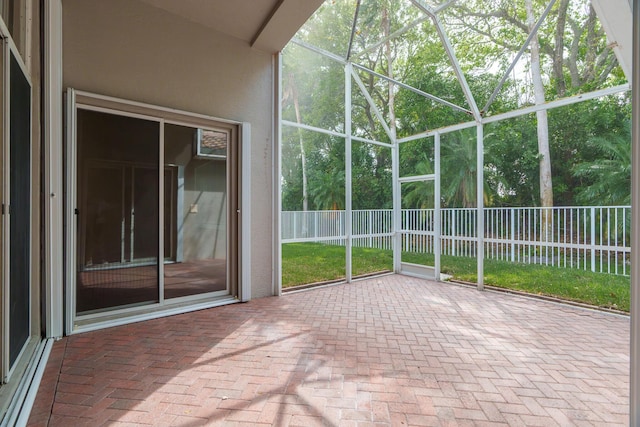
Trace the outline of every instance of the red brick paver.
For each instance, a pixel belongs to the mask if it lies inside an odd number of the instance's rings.
[[[542,301],[399,276],[384,276],[359,282],[264,299],[72,336],[55,343],[30,421],[30,425],[69,426],[198,426],[202,425],[347,426],[611,426],[628,424],[629,354],[629,318]]]

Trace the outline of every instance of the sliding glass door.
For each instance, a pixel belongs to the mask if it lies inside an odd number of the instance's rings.
[[[3,204],[3,215],[8,215],[8,236],[9,240],[8,261],[5,265],[8,269],[9,283],[7,295],[8,310],[9,370],[14,366],[31,335],[31,217],[31,86],[16,57],[10,51],[9,58],[9,107],[8,134],[9,138],[8,175],[8,203]]]
[[[32,180],[31,83],[13,47],[6,38],[0,41],[0,144],[0,196],[1,202],[0,241],[0,387],[12,377],[20,362],[31,356],[29,345],[34,334],[34,316],[38,315],[33,298],[32,275],[32,226],[33,222],[32,207]]]
[[[238,211],[237,181],[238,167],[238,125],[199,120],[198,124],[172,119],[93,105],[75,105],[70,114],[73,124],[72,140],[69,145],[69,192],[72,196],[68,217],[71,227],[71,253],[75,253],[71,288],[75,319],[94,319],[140,311],[159,310],[172,304],[188,305],[192,301],[237,295],[237,245],[231,241],[237,237],[237,216],[229,213]]]
[[[159,185],[158,178],[160,122],[95,111],[79,109],[77,113],[77,160],[79,204],[76,213],[78,217],[78,255],[76,285],[76,313],[85,313],[117,307],[155,303],[159,302],[158,239],[158,221]]]

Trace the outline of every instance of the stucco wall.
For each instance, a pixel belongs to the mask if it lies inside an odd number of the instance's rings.
[[[272,90],[274,77],[271,55],[252,49],[244,42],[218,33],[135,0],[63,0],[63,72],[64,88],[68,87],[228,119],[251,123],[251,166],[252,217],[251,224],[252,246],[252,298],[272,295],[272,257],[271,154],[273,126]]]

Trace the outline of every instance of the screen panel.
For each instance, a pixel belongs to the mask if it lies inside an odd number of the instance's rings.
[[[14,364],[30,335],[30,250],[31,234],[30,229],[31,209],[31,135],[30,131],[31,117],[31,88],[15,57],[11,53],[10,60],[9,129],[10,159],[9,163],[10,171],[10,221],[9,230],[10,234],[9,289],[9,365]]]

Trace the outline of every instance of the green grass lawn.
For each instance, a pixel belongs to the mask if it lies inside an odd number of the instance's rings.
[[[345,247],[315,243],[289,243],[282,246],[282,278],[283,288],[299,285],[346,278],[346,272],[345,261],[346,251]],[[356,276],[382,271],[391,271],[393,259],[391,251],[366,248],[353,248],[352,274]]]
[[[484,260],[485,284],[498,287],[554,297],[628,312],[630,300],[630,278],[626,277],[573,269],[524,264],[493,260]],[[345,247],[326,245],[316,243],[289,243],[282,246],[282,274],[283,288],[316,282],[340,279],[345,278]],[[392,252],[388,250],[381,250],[365,248],[353,248],[353,275],[356,276],[380,271],[392,270]],[[477,263],[475,258],[463,257],[441,256],[442,272],[450,275],[455,279],[470,282],[477,282]],[[402,261],[426,265],[433,265],[434,259],[433,255],[402,253]]]

